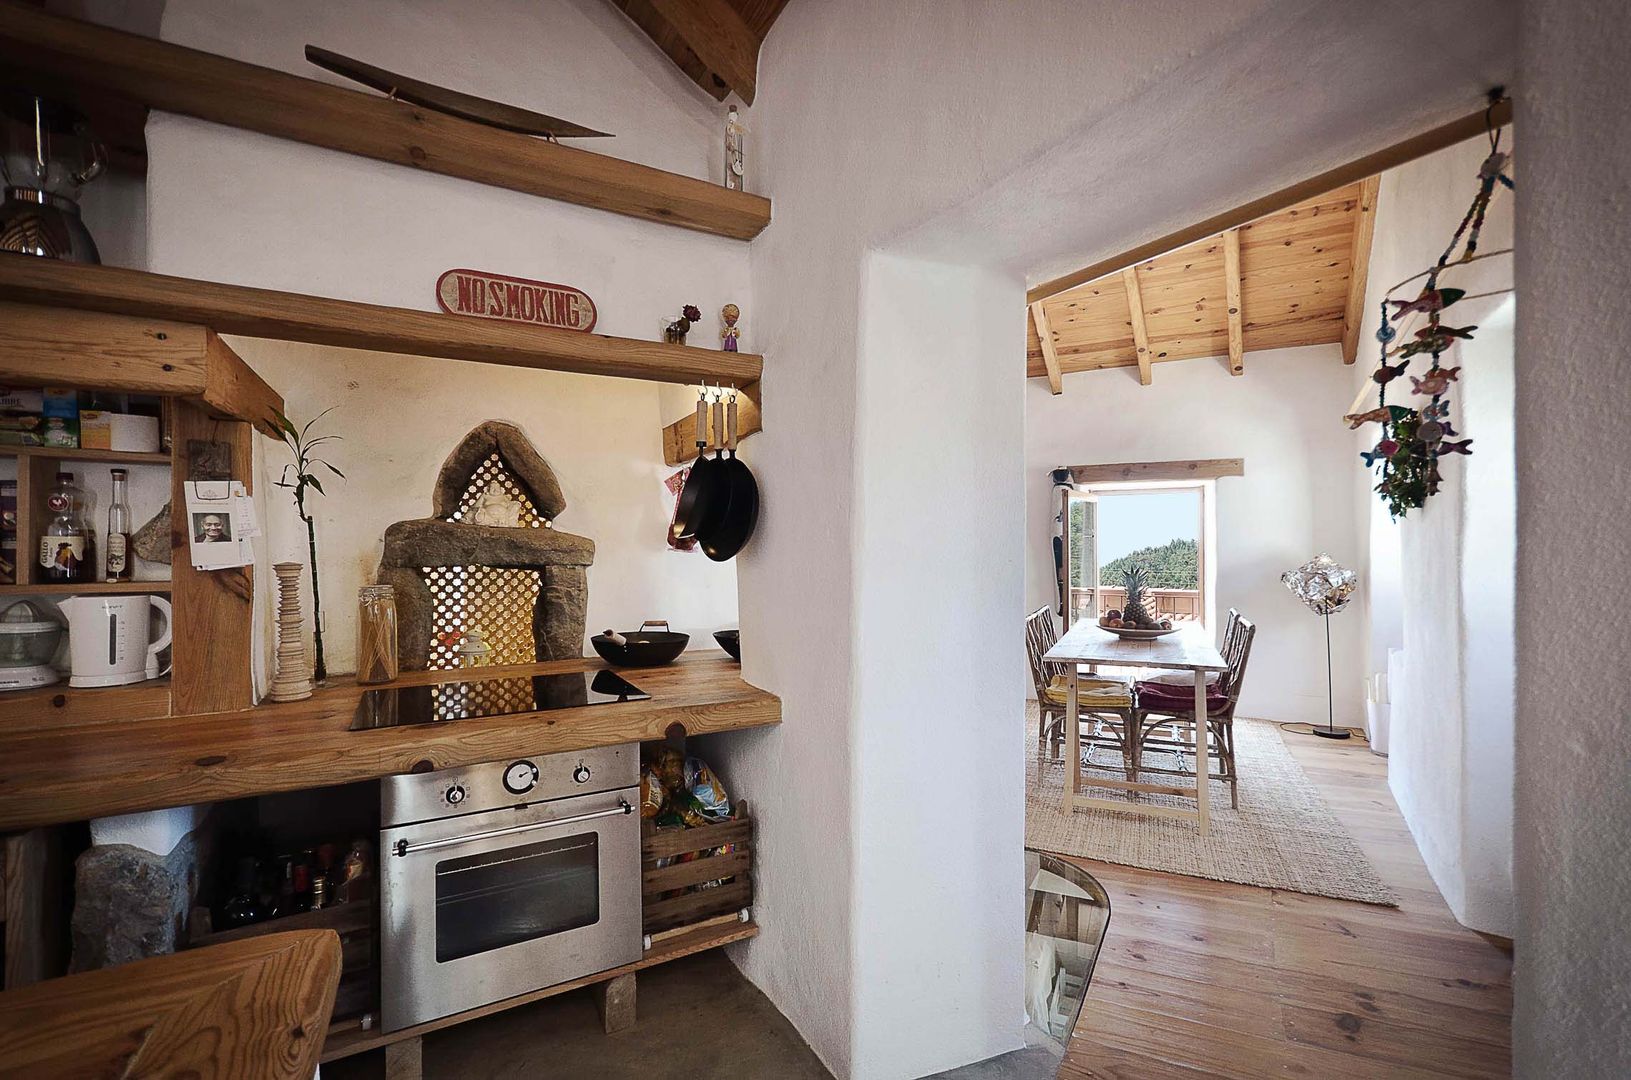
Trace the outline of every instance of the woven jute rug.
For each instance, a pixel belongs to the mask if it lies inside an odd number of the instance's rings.
[[[1211,833],[1203,838],[1193,823],[1095,808],[1079,808],[1067,817],[1061,805],[1066,774],[1063,761],[1046,761],[1039,769],[1034,741],[1035,715],[1032,704],[1027,769],[1026,845],[1035,849],[1176,874],[1274,888],[1395,907],[1398,901],[1316,790],[1286,746],[1275,723],[1237,718],[1235,725],[1239,774],[1239,810],[1231,810],[1227,785],[1211,782]],[[1089,786],[1093,773],[1123,780],[1118,753],[1096,748],[1089,761],[1108,768],[1087,770],[1084,794],[1120,800],[1124,792]],[[1192,808],[1195,801],[1140,793],[1138,799]],[[1153,782],[1182,783],[1171,777],[1145,776]],[[1163,763],[1152,753],[1146,763],[1160,767]]]

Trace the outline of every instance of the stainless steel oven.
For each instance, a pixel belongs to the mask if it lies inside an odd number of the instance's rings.
[[[629,963],[642,955],[637,744],[574,753],[537,756],[437,772],[389,777],[381,782],[382,1024],[387,1032]]]

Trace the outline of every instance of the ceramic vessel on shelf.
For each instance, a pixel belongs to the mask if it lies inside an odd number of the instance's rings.
[[[1116,635],[1124,640],[1152,640],[1178,632],[1176,627],[1170,628],[1148,629],[1108,627],[1100,624],[1099,628]]]
[[[670,663],[683,652],[689,641],[689,635],[670,631],[666,620],[647,620],[638,631],[624,633],[608,630],[591,638],[591,643],[599,655],[609,663],[621,667],[649,667]],[[661,627],[661,630],[648,630],[647,627]]]

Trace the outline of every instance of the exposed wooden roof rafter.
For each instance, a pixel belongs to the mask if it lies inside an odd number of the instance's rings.
[[[1062,376],[1052,332],[1049,328],[1045,311],[1042,302],[1038,301],[1029,306],[1033,322],[1039,340],[1051,394],[1058,396],[1062,393]]]
[[[720,102],[733,91],[749,106],[755,100],[758,57],[765,37],[788,0],[608,0],[631,19],[685,75]]]
[[[1126,293],[1137,366],[1141,385],[1150,385],[1152,381],[1152,362],[1147,324],[1136,267],[1129,267],[1121,272]]]
[[[1237,376],[1244,374],[1243,359],[1244,351],[1241,288],[1239,229],[1230,229],[1223,234],[1224,254],[1225,301],[1228,332],[1228,351],[1230,372]]]
[[[1357,357],[1358,340],[1364,317],[1363,310],[1368,280],[1368,271],[1373,239],[1376,207],[1380,176],[1373,176],[1362,181],[1351,255],[1348,294],[1344,314],[1342,349],[1344,364],[1353,364]]]

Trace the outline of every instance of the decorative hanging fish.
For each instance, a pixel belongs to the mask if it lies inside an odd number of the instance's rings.
[[[1437,369],[1420,378],[1411,375],[1413,393],[1439,397],[1451,383],[1457,381],[1459,367]]]
[[[1446,434],[1444,425],[1434,420],[1427,420],[1419,424],[1416,431],[1417,438],[1426,443],[1431,444],[1440,441]]]
[[[1415,336],[1420,339],[1439,337],[1459,339],[1471,339],[1473,331],[1477,329],[1477,325],[1471,325],[1463,327],[1453,327],[1440,324],[1441,325],[1424,327],[1416,332]]]
[[[1368,422],[1396,422],[1406,419],[1415,411],[1405,406],[1390,405],[1381,407],[1362,413],[1347,414],[1342,418],[1349,423],[1351,430],[1356,430]]]
[[[1360,454],[1367,467],[1373,467],[1378,462],[1390,458],[1400,450],[1400,443],[1392,438],[1380,440],[1374,449]]]
[[[1393,321],[1397,321],[1409,313],[1418,312],[1429,314],[1440,311],[1461,299],[1466,293],[1464,289],[1448,288],[1426,289],[1415,299],[1410,301],[1396,300],[1386,301],[1397,308],[1391,317]]]
[[[1440,455],[1453,453],[1467,455],[1471,454],[1470,446],[1473,441],[1472,437],[1458,442],[1442,442],[1437,449]]]
[[[1423,419],[1434,420],[1443,420],[1449,415],[1449,402],[1438,402],[1424,406],[1422,413]]]
[[[1384,385],[1403,374],[1409,362],[1402,362],[1392,367],[1384,363],[1374,372],[1372,377],[1376,383]]]
[[[1479,176],[1484,179],[1498,178],[1503,174],[1510,159],[1510,155],[1505,152],[1497,151],[1490,154],[1481,165],[1479,172]]]

